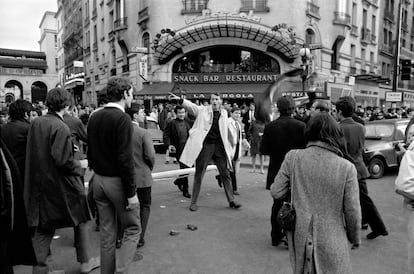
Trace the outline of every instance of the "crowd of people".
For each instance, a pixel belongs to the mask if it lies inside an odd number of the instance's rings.
[[[364,121],[380,115],[376,110],[369,114],[356,106],[352,97],[341,97],[334,105],[322,99],[313,101],[308,111],[305,107],[296,107],[292,98],[284,96],[277,99],[270,121],[263,121],[255,117],[255,104],[240,107],[236,104],[223,103],[220,93],[212,93],[209,104],[197,104],[171,93],[169,104],[155,106],[146,116],[144,107],[133,102],[133,87],[130,81],[121,77],[113,77],[108,81],[106,92],[99,97],[98,108],[71,106],[68,92],[61,88],[49,90],[45,103],[34,105],[22,99],[17,100],[8,107],[9,120],[1,126],[1,208],[0,273],[13,273],[12,265],[21,264],[33,265],[33,273],[47,273],[51,242],[56,229],[67,227],[74,227],[76,252],[81,273],[87,273],[100,266],[101,273],[127,273],[137,249],[145,245],[145,234],[150,215],[152,178],[151,173],[154,167],[155,153],[151,138],[145,127],[147,116],[159,122],[168,156],[177,161],[177,169],[196,167],[191,192],[188,177],[177,178],[174,183],[186,198],[191,198],[190,211],[199,211],[198,200],[207,166],[213,162],[218,170],[217,182],[224,190],[229,207],[237,211],[243,205],[234,198],[239,195],[237,184],[241,158],[248,149],[252,158],[252,171],[256,173],[256,156],[259,156],[259,173],[264,174],[263,157],[270,157],[265,186],[274,198],[271,213],[271,241],[274,246],[284,243],[288,245],[294,273],[352,273],[348,243],[357,249],[361,243],[361,229],[372,228],[366,237],[370,240],[388,235],[388,231],[374,203],[368,194],[366,179],[369,175],[362,158],[365,132]],[[292,202],[296,212],[295,229],[291,231],[282,228],[278,220],[278,213],[284,203]],[[90,223],[94,217],[100,230],[100,258],[91,257],[89,234]],[[87,190],[84,185],[84,176],[87,167],[94,171]],[[399,116],[410,113],[401,109],[395,111]]]

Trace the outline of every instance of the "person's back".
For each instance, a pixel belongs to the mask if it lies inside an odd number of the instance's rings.
[[[131,156],[132,148],[130,143],[125,142],[127,136],[132,134],[131,120],[128,116],[120,110],[114,107],[104,107],[103,109],[95,113],[92,116],[89,122],[87,131],[88,133],[88,157],[90,166],[97,173],[104,176],[115,177],[123,177],[122,174],[124,171],[129,173],[131,170],[119,164],[120,158]]]

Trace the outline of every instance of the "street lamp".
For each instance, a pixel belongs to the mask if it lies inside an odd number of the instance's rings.
[[[299,50],[299,56],[301,56],[302,65],[303,69],[303,72],[301,76],[302,80],[302,90],[304,94],[305,92],[305,84],[308,74],[308,66],[309,68],[308,60],[310,59],[311,55],[310,49],[305,47],[304,47]]]

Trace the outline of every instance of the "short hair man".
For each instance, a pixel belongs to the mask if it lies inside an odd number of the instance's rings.
[[[145,116],[144,108],[137,104],[133,103],[127,111],[131,118],[133,126],[133,137],[132,141],[135,175],[135,181],[137,185],[137,189],[136,190],[140,205],[140,217],[142,230],[137,247],[142,247],[145,243],[144,237],[150,214],[151,196],[151,186],[153,181],[151,171],[153,170],[155,159],[155,152],[150,133],[146,130],[140,127],[139,124],[144,122]]]
[[[367,239],[373,239],[379,236],[386,236],[388,233],[384,223],[374,203],[368,194],[367,184],[365,179],[369,176],[369,172],[364,163],[363,156],[365,137],[365,127],[352,119],[355,109],[355,102],[353,98],[348,96],[340,98],[336,103],[337,113],[337,117],[344,134],[346,141],[348,153],[354,161],[356,166],[359,185],[361,209],[362,213],[362,224],[364,228],[368,224],[373,231],[367,235]]]
[[[133,87],[128,79],[120,77],[113,77],[108,80],[107,89],[107,96],[109,101],[104,108],[92,115],[89,121],[87,130],[88,136],[88,157],[91,168],[95,171],[93,186],[93,196],[98,208],[100,219],[102,273],[126,272],[133,258],[141,231],[135,177],[132,143],[133,128],[130,117],[125,112],[125,108],[130,107],[133,97]],[[117,215],[124,232],[123,244],[120,249],[117,270],[116,265],[115,250],[117,226]]]
[[[237,174],[240,169],[240,162],[242,155],[242,128],[240,123],[241,113],[241,109],[237,107],[233,107],[231,110],[231,118],[229,126],[229,130],[232,131],[233,141],[231,142],[232,146],[232,150],[231,154],[232,158],[232,169],[230,173],[232,185],[234,195],[239,195],[239,192],[237,190]]]
[[[1,127],[1,131],[0,133],[3,140],[8,149],[11,153],[18,166],[22,180],[24,181],[27,137],[30,125],[30,118],[33,107],[30,102],[22,99],[19,99],[10,104],[9,111],[10,121],[6,124]]]
[[[180,99],[179,102],[189,113],[196,117],[191,132],[183,150],[182,154],[179,161],[188,166],[193,166],[195,163],[195,170],[192,199],[190,207],[190,211],[197,211],[198,207],[197,203],[202,181],[208,164],[212,159],[217,167],[221,176],[228,201],[230,207],[236,209],[242,206],[234,200],[229,170],[231,166],[231,149],[229,141],[229,129],[228,131],[229,120],[227,112],[222,106],[222,100],[219,93],[211,94],[210,105],[206,106],[199,106],[185,99],[181,99],[175,95],[170,98],[175,100]]]
[[[292,149],[303,148],[306,144],[304,133],[306,124],[291,117],[294,110],[294,104],[292,98],[287,96],[278,98],[277,102],[277,108],[280,113],[280,117],[266,125],[264,131],[261,144],[260,149],[262,155],[270,155],[269,165],[266,183],[266,189],[269,189],[275,178],[280,168],[286,154]],[[271,222],[272,228],[271,233],[272,243],[275,247],[282,241],[284,234],[281,228],[277,223],[276,218],[279,210],[283,204],[283,202],[274,199],[271,214]]]
[[[24,197],[27,215],[28,225],[34,228],[33,244],[38,263],[33,269],[33,273],[45,273],[49,271],[46,261],[51,242],[56,229],[66,227],[75,227],[75,244],[78,260],[81,264],[81,272],[86,273],[99,266],[99,258],[92,258],[90,250],[89,233],[87,226],[90,216],[84,185],[80,177],[83,169],[88,165],[88,160],[74,160],[74,148],[69,127],[63,122],[63,114],[68,111],[69,95],[63,88],[54,88],[47,93],[46,102],[49,113],[34,120],[29,130],[27,146],[24,192]]]
[[[192,128],[189,122],[186,118],[186,111],[184,107],[180,105],[177,105],[174,110],[176,117],[175,119],[172,119],[166,123],[165,129],[163,135],[164,144],[166,145],[169,151],[175,151],[175,158],[179,159],[181,156],[185,145],[189,136],[189,130]],[[178,178],[173,182],[182,192],[184,197],[191,198],[188,188],[188,177],[181,177],[183,178]],[[183,163],[179,162],[180,169],[189,168],[185,165]]]

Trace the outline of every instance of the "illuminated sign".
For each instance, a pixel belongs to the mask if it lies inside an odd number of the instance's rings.
[[[200,73],[186,73],[182,74],[178,73],[174,73],[172,76],[172,82],[179,83],[270,83],[276,80],[279,75],[278,74],[264,73],[210,73],[206,74]]]

